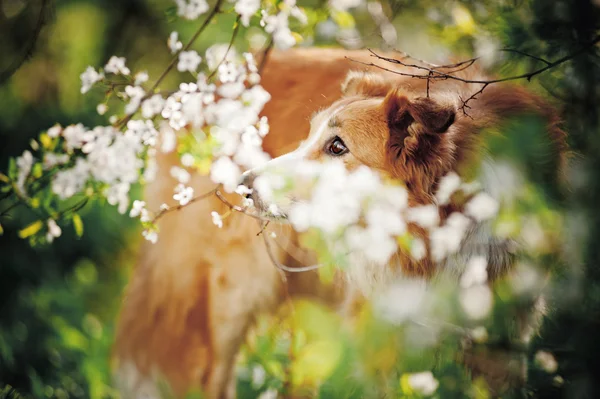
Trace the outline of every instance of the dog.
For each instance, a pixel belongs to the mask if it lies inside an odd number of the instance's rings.
[[[451,171],[461,172],[481,164],[485,145],[479,134],[485,128],[499,125],[508,118],[522,114],[534,114],[544,119],[555,158],[564,163],[566,140],[555,111],[541,99],[515,84],[492,84],[465,103],[481,87],[453,79],[432,82],[394,73],[423,74],[422,70],[396,65],[385,65],[391,72],[363,66],[373,61],[369,52],[332,49],[298,49],[271,53],[262,75],[262,85],[273,96],[262,112],[269,118],[270,130],[262,145],[276,163],[337,158],[350,170],[364,164],[407,186],[409,206],[431,203],[440,180]],[[230,208],[217,198],[211,197],[163,217],[159,222],[160,238],[156,244],[143,243],[137,267],[127,288],[118,324],[115,347],[118,380],[125,397],[158,396],[157,381],[165,380],[177,396],[193,388],[201,388],[209,398],[235,398],[235,359],[246,334],[258,315],[273,311],[289,296],[306,296],[316,298],[335,307],[350,303],[365,292],[360,282],[369,285],[371,280],[359,275],[351,280],[339,272],[334,288],[321,283],[316,272],[286,273],[284,279],[274,262],[296,267],[304,266],[291,256],[292,250],[284,245],[267,250],[258,232],[257,220],[235,212],[224,220],[222,229],[211,222],[211,211],[226,213]],[[512,256],[505,242],[495,239],[486,227],[480,227],[463,245],[458,256],[445,263],[461,263],[482,246],[489,255],[488,275],[493,279],[510,269]],[[180,164],[174,153],[157,154],[159,169],[156,180],[146,187],[145,198],[149,209],[158,209],[162,203],[169,203],[176,181],[169,174],[170,166]],[[401,251],[397,255],[401,262],[388,266],[398,273],[431,278],[441,266],[429,256],[417,261]],[[216,186],[207,176],[194,175],[190,184],[196,193],[209,192]],[[455,75],[468,80],[485,79],[485,75],[474,67],[459,72]],[[442,221],[461,206],[451,202],[439,210]],[[297,236],[289,226],[283,225],[290,247]],[[245,173],[244,183],[250,186],[260,171]],[[425,230],[411,225],[410,232],[427,240]],[[238,205],[240,196],[224,194],[225,200]],[[484,188],[502,182],[482,181]],[[262,203],[256,191],[252,194],[256,204]]]

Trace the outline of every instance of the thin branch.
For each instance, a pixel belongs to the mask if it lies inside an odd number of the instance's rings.
[[[268,44],[263,51],[263,52],[259,67],[259,74],[262,74],[269,56],[274,46],[274,42],[272,36]]]
[[[163,209],[152,219],[151,223],[155,223],[166,214],[174,211],[178,211],[196,202],[209,197],[216,194],[217,190],[218,190],[218,186],[213,189],[201,195],[192,198],[189,202],[184,205],[181,204],[176,206]]]
[[[241,25],[240,22],[241,16],[238,15],[234,24],[234,28],[232,36],[227,49],[223,57],[219,63],[210,74],[207,78],[207,80],[211,79],[217,72],[220,66],[225,62],[237,36],[239,29]]]
[[[217,188],[215,192],[216,197],[227,206],[232,210],[244,214],[260,221],[270,221],[270,219],[265,218],[255,214],[250,213],[244,208],[233,204],[226,199],[221,192]]]
[[[510,52],[522,55],[535,60],[540,61],[546,64],[546,65],[550,65],[552,63],[551,62],[547,60],[537,56],[530,54],[526,52],[515,49],[505,48],[499,50],[505,52]]]
[[[184,47],[177,52],[167,67],[162,73],[147,93],[143,96],[135,110],[130,114],[115,123],[113,126],[120,127],[126,124],[133,116],[137,111],[143,102],[154,94],[154,91],[164,79],[170,71],[171,71],[178,61],[179,54],[189,49],[195,41],[203,32],[216,15],[221,11],[221,6],[224,0],[217,0],[217,1],[214,7],[206,18],[204,22]]]
[[[270,243],[268,235],[262,234],[268,256],[275,267],[286,272],[293,273],[297,273],[310,271],[315,270],[324,266],[323,264],[318,264],[309,266],[301,267],[291,267],[284,265],[277,261],[272,251],[271,243]]]
[[[586,45],[574,52],[551,62],[541,58],[516,50],[513,51],[545,63],[544,67],[523,74],[501,78],[485,80],[481,79],[468,79],[454,75],[454,73],[464,70],[471,66],[476,62],[478,58],[474,58],[454,64],[439,66],[418,60],[421,64],[408,63],[401,60],[382,56],[369,49],[373,57],[383,61],[415,69],[425,73],[412,73],[395,70],[381,66],[372,62],[365,62],[346,57],[348,60],[367,66],[371,66],[402,76],[427,80],[427,95],[429,95],[429,86],[431,80],[445,80],[449,79],[469,84],[480,84],[483,86],[469,97],[463,101],[461,108],[467,116],[466,109],[470,108],[467,103],[475,98],[485,90],[488,86],[492,84],[523,79],[530,81],[534,77],[548,70],[571,60],[588,50],[600,42],[600,34]],[[439,69],[454,69],[449,71],[442,71]],[[403,58],[413,58],[407,55]]]

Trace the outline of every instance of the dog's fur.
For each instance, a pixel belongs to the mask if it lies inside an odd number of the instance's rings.
[[[233,214],[224,220],[221,230],[211,222],[211,211],[225,212],[227,208],[221,201],[211,197],[160,219],[160,238],[157,244],[144,244],[139,262],[128,288],[120,318],[115,350],[119,364],[118,377],[128,388],[126,398],[134,392],[154,392],[154,380],[164,378],[178,395],[193,387],[202,387],[210,398],[234,397],[234,364],[236,355],[248,329],[259,313],[273,310],[289,295],[310,295],[332,304],[347,303],[349,288],[339,283],[335,288],[323,286],[314,272],[288,274],[284,281],[268,256],[256,221],[242,214]],[[478,133],[484,128],[498,125],[508,117],[531,113],[547,119],[549,139],[555,146],[555,155],[560,158],[565,150],[565,139],[552,109],[537,97],[517,86],[507,84],[490,86],[468,104],[467,115],[459,109],[462,102],[480,87],[453,80],[439,81],[432,85],[430,95],[426,96],[426,81],[375,70],[368,71],[346,58],[370,61],[368,54],[362,51],[304,49],[272,54],[264,71],[262,84],[273,96],[264,111],[272,128],[264,143],[264,149],[275,158],[295,149],[301,141],[324,125],[319,137],[311,137],[313,145],[301,147],[302,157],[319,160],[327,156],[322,151],[325,141],[338,134],[351,150],[343,159],[348,168],[366,165],[404,182],[409,190],[409,200],[412,205],[431,202],[439,179],[451,170],[461,171],[482,164],[484,145]],[[159,175],[145,190],[149,209],[158,209],[163,202],[170,203],[175,180],[169,175],[170,166],[178,163],[177,155],[159,154]],[[485,233],[476,236],[489,254],[491,275],[498,275],[511,264],[503,246]],[[399,252],[400,263],[389,265],[409,274],[431,277],[437,266],[428,257],[418,263]],[[197,193],[207,192],[215,186],[207,176],[194,176],[191,184]],[[299,264],[284,248],[273,248],[277,261],[292,266]],[[466,78],[484,78],[473,67],[459,75]],[[452,204],[441,211],[443,218],[456,208]],[[425,238],[425,232],[413,226],[412,232]],[[288,230],[289,243],[294,242],[294,232]],[[467,244],[462,252],[470,252]]]

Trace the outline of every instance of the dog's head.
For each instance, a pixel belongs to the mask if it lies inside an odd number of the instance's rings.
[[[428,202],[431,198],[437,181],[454,167],[457,156],[457,142],[462,130],[454,127],[457,120],[456,104],[450,96],[428,96],[417,93],[377,74],[350,72],[342,88],[343,96],[329,107],[314,114],[308,138],[294,151],[272,160],[264,166],[245,173],[244,185],[251,187],[260,175],[274,168],[292,166],[301,161],[324,162],[335,159],[341,161],[349,171],[364,165],[390,178],[398,180],[408,188],[411,203],[416,204]],[[260,198],[260,190],[254,190],[253,199],[258,208],[265,211],[269,202]],[[286,210],[286,204],[277,204],[283,214]]]

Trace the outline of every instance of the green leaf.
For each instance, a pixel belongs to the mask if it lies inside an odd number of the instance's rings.
[[[38,220],[19,231],[18,236],[23,239],[32,236],[41,230],[43,226],[43,222],[40,220]]]
[[[74,213],[72,217],[73,224],[75,232],[77,236],[77,237],[81,237],[83,234],[83,223],[81,218],[78,213]]]

